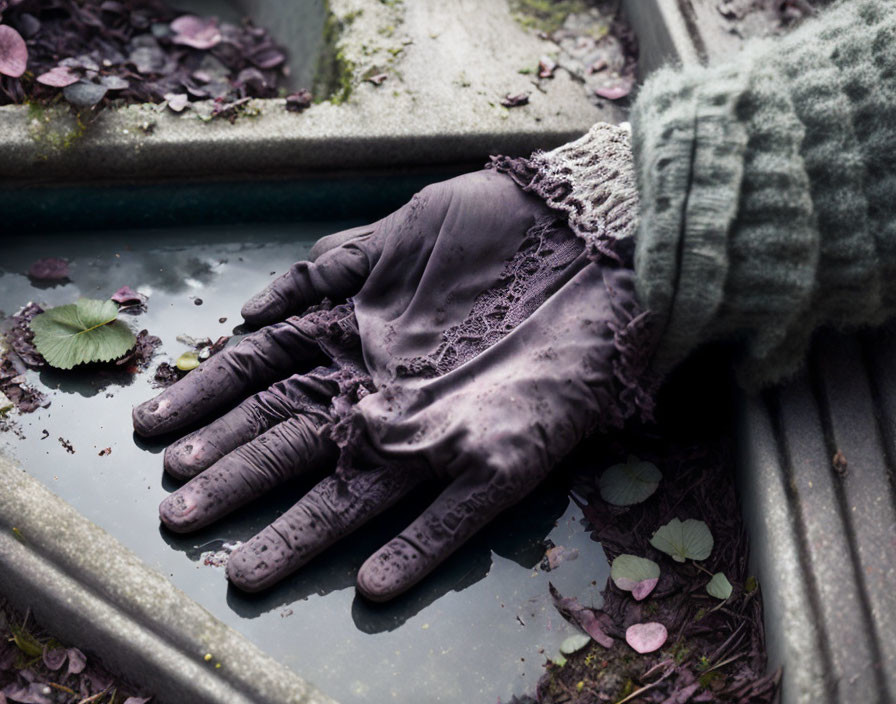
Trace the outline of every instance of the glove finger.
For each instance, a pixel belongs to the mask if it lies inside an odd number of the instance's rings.
[[[269,587],[297,569],[333,543],[350,533],[398,501],[420,482],[420,476],[409,472],[396,472],[392,467],[361,472],[347,480],[334,475],[326,478],[318,484],[294,506],[265,529],[234,551],[228,561],[227,574],[232,584],[245,591],[254,592]]]
[[[298,416],[278,424],[261,435],[231,452],[163,500],[159,508],[160,519],[171,530],[180,533],[196,530],[211,523],[289,479],[312,472],[335,460],[336,445],[320,434],[321,420],[306,416]]]
[[[371,237],[377,224],[337,233],[330,236],[345,241],[339,246],[326,249],[313,261],[301,261],[292,265],[289,270],[244,304],[241,313],[246,322],[252,325],[265,325],[281,320],[290,315],[301,313],[309,306],[328,298],[334,301],[344,300],[356,293],[360,289],[370,270],[371,262],[369,251],[372,246]],[[321,250],[328,245],[322,244]]]
[[[369,600],[377,602],[387,601],[403,593],[419,582],[473,535],[503,510],[519,501],[543,479],[547,472],[499,471],[481,469],[464,473],[454,480],[436,499],[425,512],[395,538],[365,561],[358,573],[357,582],[358,591]]]
[[[166,448],[163,463],[164,469],[173,477],[184,480],[194,477],[237,448],[251,441],[279,423],[300,415],[309,417],[321,425],[329,419],[328,404],[337,390],[335,383],[318,378],[313,373],[308,375],[295,375],[251,397],[210,424],[180,439]]]
[[[309,252],[308,259],[311,261],[315,261],[323,254],[328,251],[370,234],[378,227],[381,221],[372,224],[348,229],[322,237],[316,241]]]
[[[135,431],[141,436],[150,437],[165,434],[191,425],[203,417],[218,411],[250,393],[266,387],[292,373],[304,362],[309,366],[324,360],[320,347],[302,328],[298,317],[266,328],[246,337],[233,347],[224,350],[205,361],[196,369],[154,398],[135,407],[132,414]]]

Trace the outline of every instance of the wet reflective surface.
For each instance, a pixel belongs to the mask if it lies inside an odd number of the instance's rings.
[[[130,426],[130,408],[156,393],[150,384],[158,362],[171,361],[189,348],[175,338],[180,335],[215,338],[233,333],[243,301],[304,255],[316,238],[359,222],[287,224],[33,236],[0,246],[0,310],[9,316],[31,299],[48,307],[71,302],[78,297],[106,298],[124,284],[150,295],[146,313],[123,317],[136,331],[146,328],[164,342],[148,370],[134,376],[124,371],[86,370],[29,372],[29,381],[48,393],[50,408],[15,418],[24,437],[0,432],[0,449],[94,522],[103,527],[207,609],[341,702],[496,702],[533,689],[543,662],[573,630],[551,607],[547,581],[589,605],[597,605],[609,570],[601,549],[581,525],[581,512],[568,498],[564,473],[497,521],[414,590],[389,605],[372,605],[356,596],[353,577],[365,558],[405,526],[435,494],[432,488],[421,490],[392,512],[322,556],[277,587],[259,595],[247,595],[229,587],[215,555],[228,543],[247,539],[296,501],[307,486],[295,483],[218,524],[186,537],[160,528],[156,506],[177,484],[161,475],[161,444],[135,438]],[[72,281],[57,286],[35,285],[24,273],[35,259],[58,256],[70,260]],[[542,568],[547,540],[579,555],[549,572]]]

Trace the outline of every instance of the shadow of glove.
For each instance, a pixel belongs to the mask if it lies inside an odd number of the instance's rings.
[[[632,270],[589,260],[580,241],[541,201],[522,192],[506,175],[483,171],[426,188],[406,206],[370,228],[359,228],[312,263],[299,263],[245,306],[246,319],[261,323],[297,310],[324,296],[354,296],[351,303],[288,318],[263,329],[207,361],[175,385],[133,411],[137,433],[152,435],[184,428],[258,391],[233,409],[170,446],[165,453],[165,470],[179,478],[195,477],[161,503],[160,519],[175,532],[197,529],[294,476],[336,463],[336,468],[276,521],[232,553],[226,572],[236,586],[253,592],[271,585],[408,494],[419,482],[435,478],[446,487],[412,524],[367,560],[358,573],[358,590],[370,600],[389,600],[413,586],[493,517],[528,494],[584,435],[602,424],[617,425],[638,406],[623,334],[639,325]]]

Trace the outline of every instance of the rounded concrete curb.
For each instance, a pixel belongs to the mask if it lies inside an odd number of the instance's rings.
[[[118,542],[10,462],[0,456],[0,591],[20,610],[30,609],[35,618],[59,637],[100,658],[106,666],[155,696],[153,701],[162,704],[260,704],[336,704],[327,697],[212,616]]]

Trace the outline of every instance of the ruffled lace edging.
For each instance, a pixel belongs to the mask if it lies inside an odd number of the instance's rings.
[[[598,122],[584,137],[548,152],[536,151],[529,157],[492,156],[485,167],[508,175],[522,190],[539,196],[548,206],[564,215],[571,230],[585,242],[589,256],[596,261],[607,259],[623,264],[631,264],[634,251],[634,237],[638,227],[639,203],[629,131],[625,128]]]

